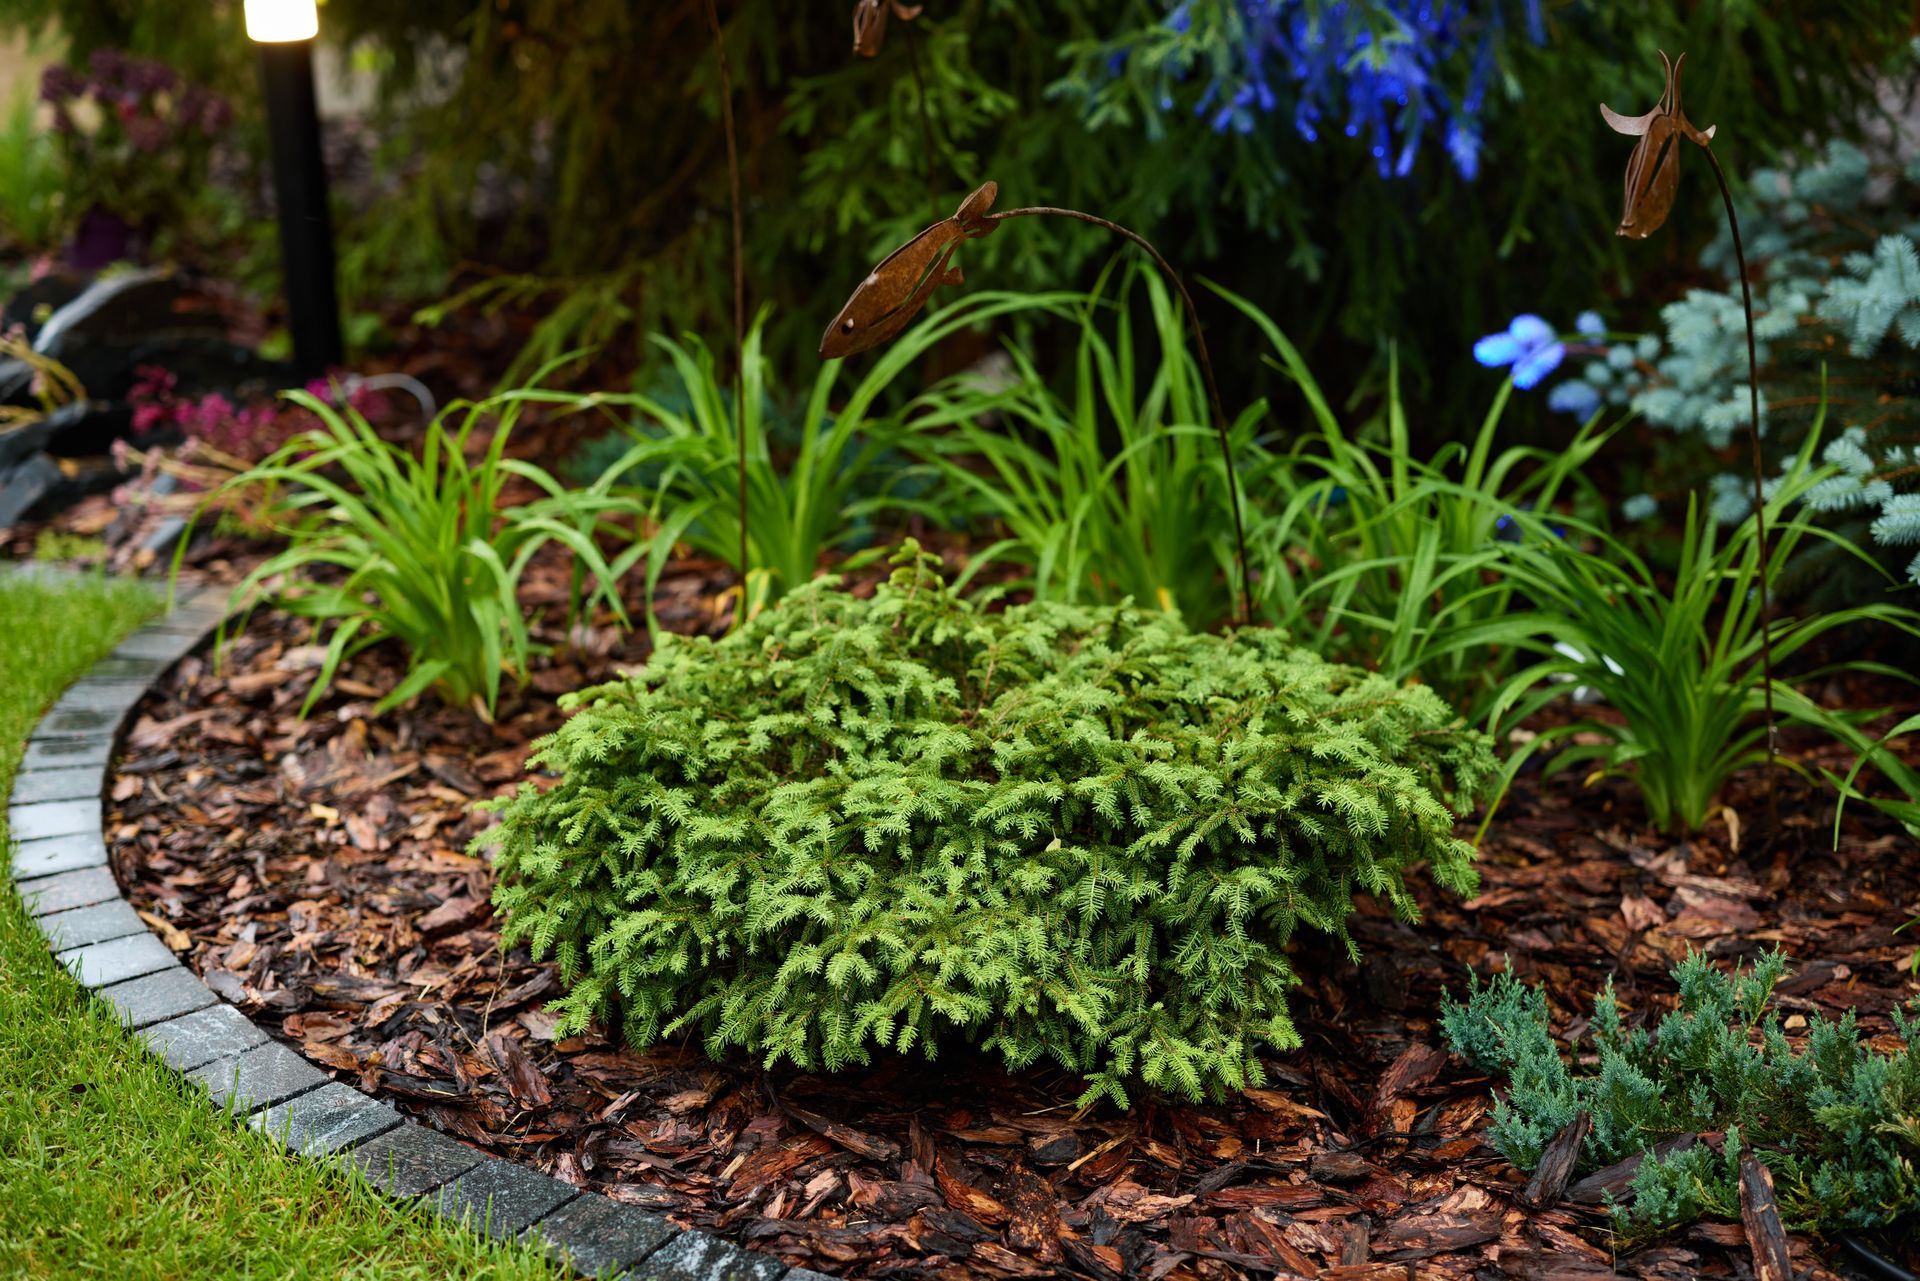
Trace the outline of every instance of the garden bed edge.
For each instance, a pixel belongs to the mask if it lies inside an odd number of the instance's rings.
[[[303,1158],[355,1164],[372,1184],[397,1201],[427,1200],[437,1213],[498,1237],[537,1240],[583,1275],[619,1276],[634,1281],[826,1281],[824,1275],[733,1244],[498,1157],[485,1156],[332,1078],[223,1001],[180,961],[126,899],[111,869],[102,820],[107,775],[121,732],[150,688],[207,637],[224,615],[223,592],[211,587],[183,591],[171,609],[132,634],[57,699],[28,738],[9,802],[13,883],[50,949],[80,984],[112,1007],[127,1030],[192,1086]]]

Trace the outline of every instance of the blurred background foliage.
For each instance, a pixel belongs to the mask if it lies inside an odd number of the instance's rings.
[[[1671,233],[1645,246],[1614,239],[1625,150],[1599,120],[1595,102],[1644,111],[1660,92],[1658,49],[1689,52],[1686,100],[1736,172],[1787,161],[1797,149],[1858,136],[1878,111],[1873,88],[1914,33],[1909,0],[1340,0],[931,0],[916,24],[895,23],[877,59],[852,55],[848,3],[722,2],[743,145],[750,296],[775,307],[766,347],[784,368],[810,359],[818,329],[878,256],[991,176],[1008,204],[1062,204],[1096,211],[1148,234],[1183,269],[1230,283],[1294,335],[1328,386],[1382,389],[1390,348],[1431,432],[1475,419],[1446,409],[1485,403],[1485,375],[1461,358],[1475,337],[1520,309],[1567,315],[1596,305],[1625,324],[1651,328],[1656,304],[1693,280],[1719,222],[1711,182],[1684,182]],[[726,188],[714,58],[700,0],[634,6],[626,0],[327,0],[321,14],[325,37],[378,84],[370,193],[343,209],[345,289],[352,298],[451,308],[529,307],[544,315],[529,362],[587,342],[637,365],[648,329],[727,333]],[[57,20],[71,62],[108,47],[160,59],[248,108],[252,65],[234,0],[0,0],[0,27],[40,31]],[[968,249],[968,279],[1006,289],[1086,285],[1116,248],[1100,230],[1038,219]],[[1210,300],[1230,381],[1243,396],[1266,389],[1257,341]],[[930,199],[912,62],[922,65],[937,153]]]

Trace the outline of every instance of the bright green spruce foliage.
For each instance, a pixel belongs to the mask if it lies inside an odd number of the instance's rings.
[[[1898,1054],[1882,1054],[1863,1044],[1852,1011],[1836,1022],[1812,1016],[1804,1047],[1796,1050],[1783,1032],[1771,995],[1788,970],[1787,957],[1777,951],[1761,957],[1750,971],[1728,976],[1696,952],[1673,971],[1680,1002],[1652,1031],[1625,1028],[1610,981],[1596,999],[1591,1031],[1599,1068],[1576,1075],[1553,1042],[1545,997],[1502,972],[1483,988],[1473,980],[1465,1005],[1443,1000],[1442,1023],[1453,1049],[1479,1069],[1508,1077],[1507,1097],[1496,1103],[1491,1141],[1516,1167],[1531,1170],[1554,1135],[1583,1109],[1593,1120],[1579,1167],[1585,1171],[1621,1161],[1683,1134],[1725,1133],[1721,1153],[1704,1144],[1644,1161],[1617,1213],[1623,1227],[1638,1236],[1680,1226],[1703,1216],[1738,1217],[1738,1155],[1748,1146],[1773,1173],[1783,1219],[1794,1231],[1883,1226],[1920,1205],[1920,1022],[1896,1009],[1893,1022],[1908,1046]]]
[[[1495,768],[1489,748],[1430,692],[1325,662],[1266,629],[1225,637],[1191,633],[1160,611],[1033,604],[990,615],[957,598],[911,542],[870,601],[816,579],[723,641],[668,636],[639,675],[572,696],[575,714],[532,758],[562,777],[550,791],[524,785],[485,842],[498,846],[506,940],[557,957],[564,982],[562,1035],[603,1019],[638,1047],[696,1029],[714,1056],[734,1047],[817,1070],[867,1062],[874,1047],[932,1055],[957,1033],[1017,1068],[1045,1058],[1092,1078],[1086,1095],[1127,1104],[1124,1082],[1140,1081],[1194,1098],[1262,1080],[1258,1049],[1296,1046],[1283,995],[1296,979],[1283,949],[1303,922],[1355,949],[1343,926],[1356,888],[1383,895],[1410,918],[1407,867],[1427,859],[1440,885],[1467,894],[1477,880],[1447,804],[1471,805]]]

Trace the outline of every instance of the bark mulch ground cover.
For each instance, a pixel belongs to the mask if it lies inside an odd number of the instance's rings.
[[[1484,1144],[1490,1085],[1444,1052],[1434,1018],[1439,990],[1504,962],[1547,989],[1560,1032],[1579,1025],[1607,974],[1636,1011],[1671,1001],[1667,969],[1692,947],[1731,960],[1780,944],[1799,962],[1783,1002],[1798,1017],[1857,1009],[1870,1036],[1891,1037],[1887,1010],[1913,994],[1914,941],[1894,930],[1920,912],[1920,870],[1910,838],[1863,807],[1850,808],[1837,851],[1831,845],[1832,800],[1782,771],[1773,819],[1754,779],[1733,789],[1733,819],[1690,841],[1651,834],[1630,794],[1611,785],[1525,779],[1495,823],[1482,853],[1483,893],[1465,904],[1422,891],[1425,921],[1412,927],[1364,900],[1354,926],[1366,959],[1357,967],[1304,933],[1295,958],[1305,982],[1292,1007],[1308,1047],[1271,1063],[1270,1086],[1206,1108],[1141,1098],[1130,1113],[1073,1107],[1081,1083],[1057,1071],[1011,1075],[962,1051],[831,1077],[709,1061],[696,1043],[632,1053],[595,1035],[555,1040],[552,969],[499,950],[488,865],[465,851],[482,824],[472,805],[516,785],[530,742],[559,721],[552,697],[641,661],[645,641],[586,627],[494,724],[430,705],[375,720],[371,705],[397,678],[382,651],[363,655],[309,720],[295,715],[321,654],[293,624],[263,612],[217,668],[205,653],[187,660],[141,709],[111,789],[107,838],[134,903],[218,992],[334,1074],[463,1141],[807,1266],[850,1277],[1449,1277],[1752,1276],[1753,1257],[1740,1224],[1713,1223],[1631,1247],[1613,1240],[1595,1180],[1529,1201],[1525,1180]],[[659,610],[670,627],[721,629],[721,567],[688,565],[668,577]],[[1794,1268],[1826,1276],[1830,1245],[1792,1238]]]

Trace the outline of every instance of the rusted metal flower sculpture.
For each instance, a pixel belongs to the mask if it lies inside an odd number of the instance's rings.
[[[898,0],[858,0],[853,13],[853,31],[854,53],[871,58],[877,56],[884,42],[890,17],[897,18],[904,23],[914,21],[920,14],[925,6],[903,4]]]
[[[739,527],[739,617],[743,622],[747,616],[749,561],[748,493],[744,379],[745,339],[745,288],[741,181],[736,130],[732,105],[732,80],[716,0],[706,0],[705,9],[714,43],[720,87],[730,195],[733,310],[736,359],[742,362],[736,374],[735,413],[737,464],[737,512]]]
[[[1195,302],[1181,277],[1151,243],[1135,232],[1109,220],[1077,210],[1040,206],[990,212],[998,193],[997,183],[989,180],[974,190],[951,216],[930,226],[890,254],[863,280],[823,334],[820,350],[822,359],[841,358],[865,352],[898,336],[924,308],[937,288],[962,283],[963,275],[951,262],[960,243],[988,236],[1003,222],[1020,217],[1043,216],[1067,217],[1101,227],[1141,248],[1180,295],[1194,339],[1223,458],[1234,525],[1243,622],[1252,622],[1252,592],[1238,482],[1225,412]]]
[[[1638,117],[1625,117],[1601,103],[1600,110],[1607,124],[1617,132],[1640,139],[1631,155],[1625,179],[1624,213],[1616,234],[1635,239],[1645,238],[1665,223],[1677,192],[1679,141],[1684,138],[1707,150],[1716,129],[1699,130],[1686,118],[1680,97],[1684,52],[1676,64],[1660,53],[1666,68],[1666,86],[1658,106]]]
[[[1686,54],[1671,62],[1662,50],[1660,55],[1666,71],[1665,91],[1655,108],[1637,117],[1625,117],[1601,103],[1600,110],[1605,122],[1618,133],[1639,138],[1631,155],[1625,177],[1623,214],[1615,234],[1634,239],[1645,239],[1665,223],[1676,197],[1679,153],[1683,141],[1695,144],[1705,155],[1716,176],[1731,234],[1742,289],[1749,365],[1749,421],[1753,478],[1753,503],[1760,562],[1759,601],[1763,620],[1768,612],[1769,550],[1765,520],[1764,471],[1758,428],[1757,356],[1751,290],[1741,235],[1728,182],[1711,145],[1716,128],[1698,129],[1686,116],[1681,99],[1681,80]],[[1777,752],[1770,637],[1764,625],[1760,630],[1769,756]]]
[[[877,57],[884,42],[890,15],[905,24],[911,24],[923,11],[924,6],[903,4],[898,0],[858,0],[853,13],[853,53],[869,58]],[[936,152],[927,98],[926,83],[922,73],[912,25],[905,25],[909,60],[916,87],[917,112],[923,137],[923,159],[931,211],[937,211]]]

